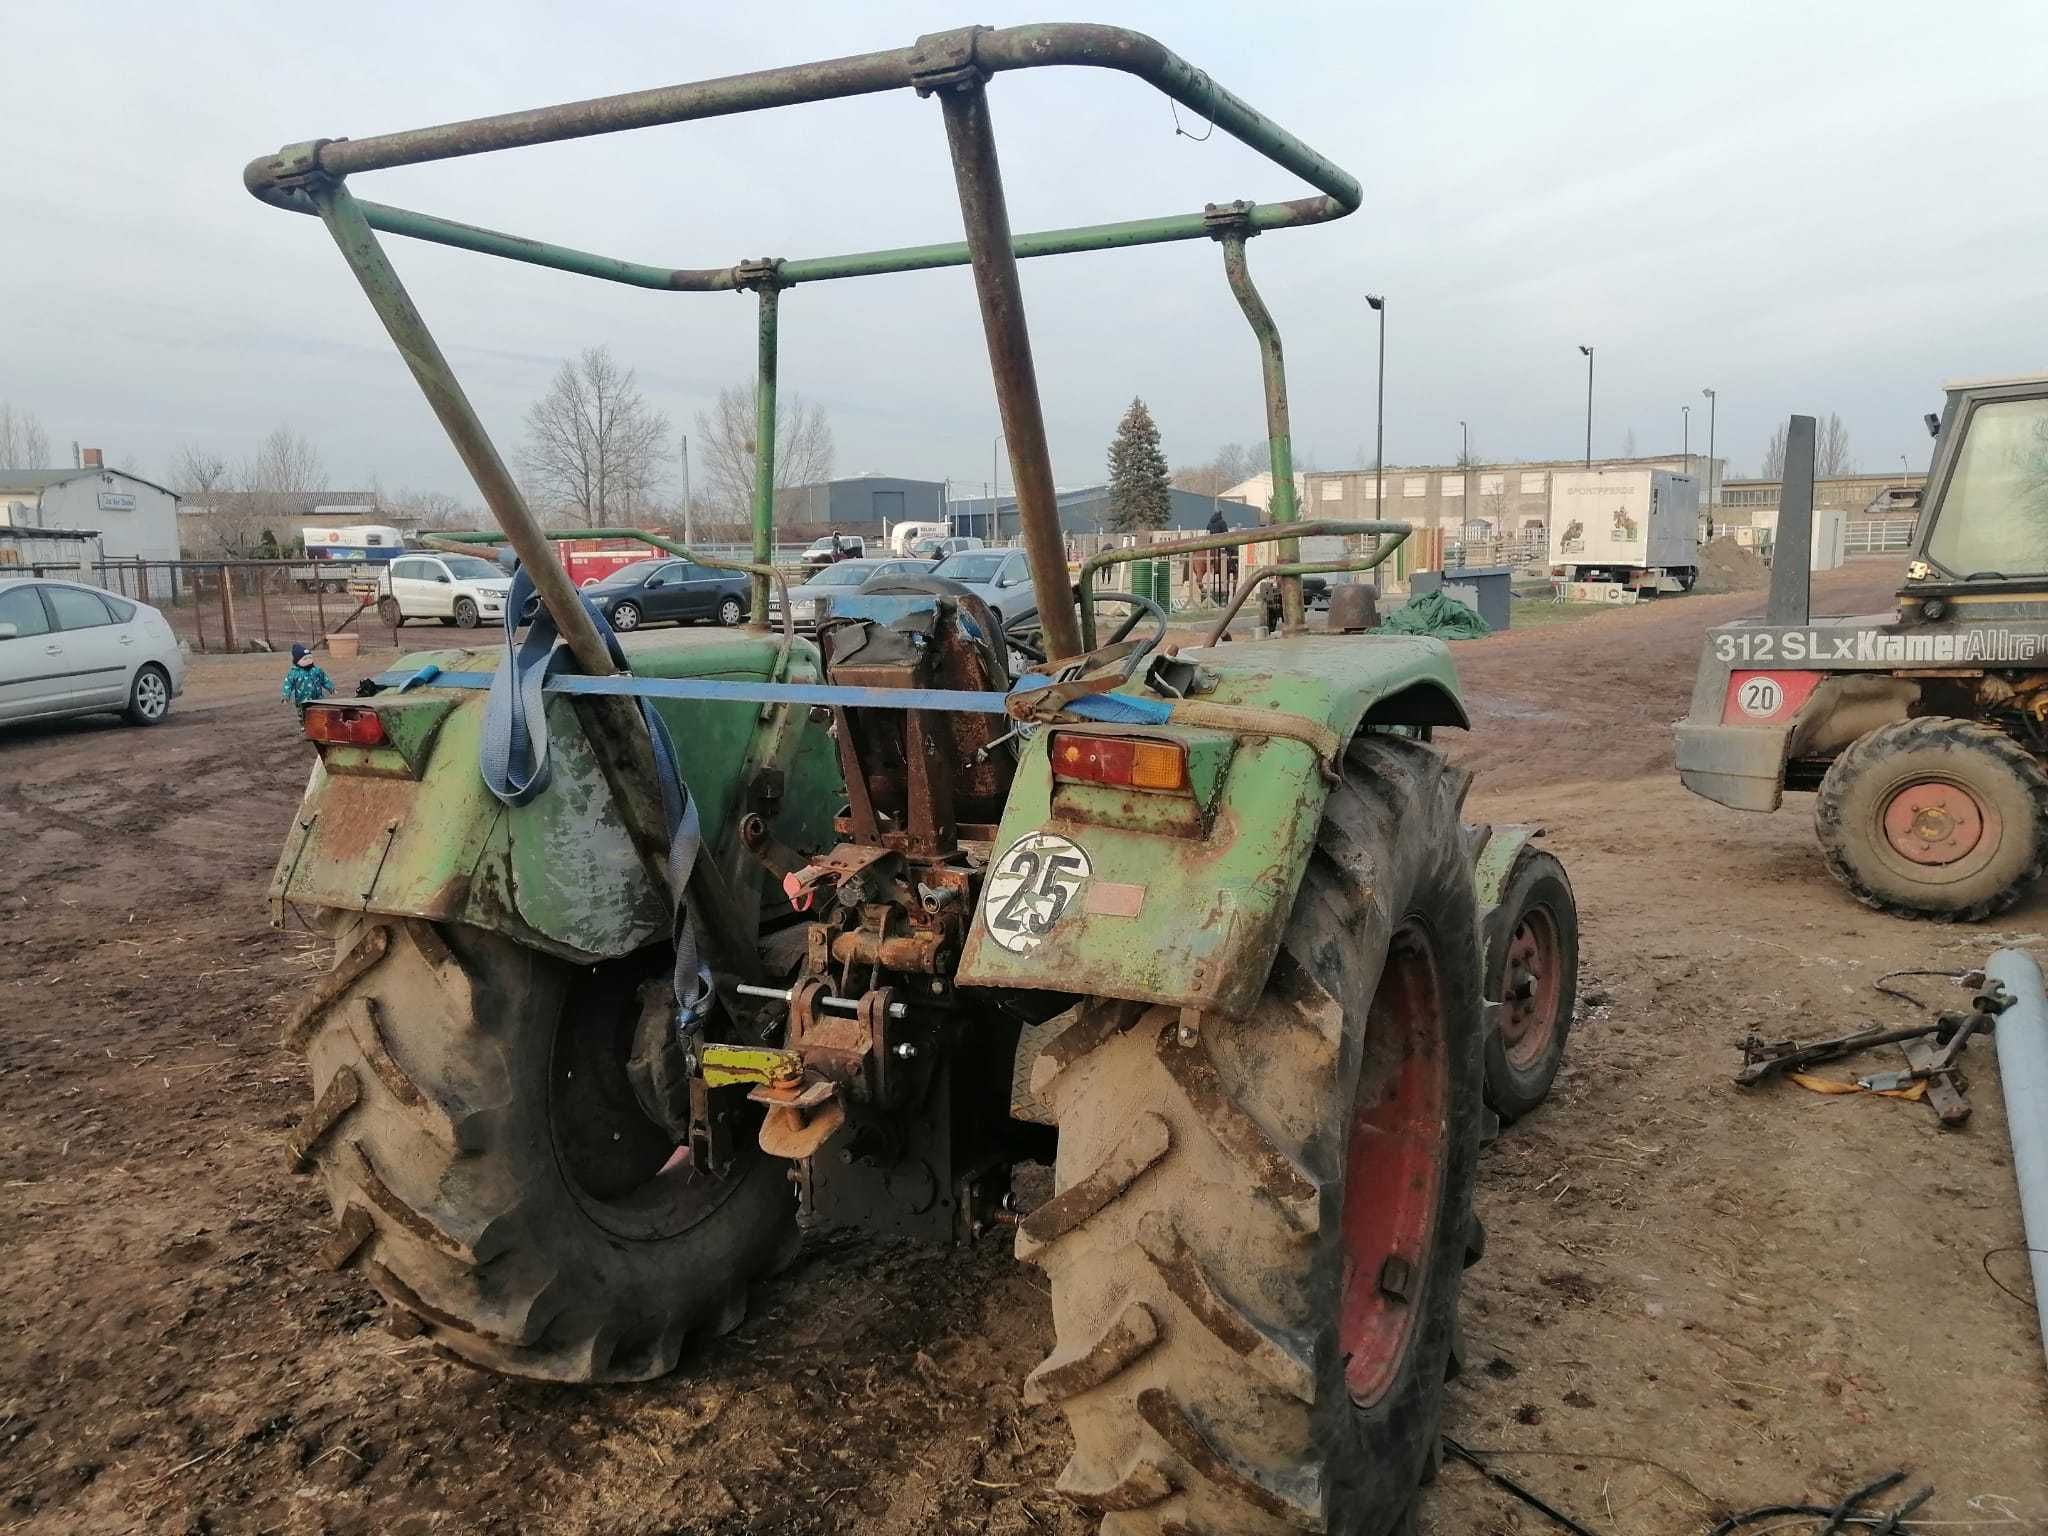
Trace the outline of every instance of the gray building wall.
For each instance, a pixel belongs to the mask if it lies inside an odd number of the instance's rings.
[[[0,510],[11,510],[10,522],[37,526],[98,531],[105,558],[176,560],[179,556],[177,512],[178,497],[168,490],[118,470],[88,469],[65,473],[34,489],[0,486]]]
[[[778,538],[796,540],[801,530],[829,531],[880,538],[884,522],[891,526],[906,521],[939,523],[944,521],[944,483],[885,476],[857,476],[783,490],[777,497]]]
[[[1257,510],[1243,502],[1216,498],[1171,488],[1168,528],[1193,533],[1204,530],[1214,512],[1220,510],[1231,529],[1255,526],[1260,521]],[[951,505],[951,518],[956,534],[978,536],[991,543],[1007,543],[1020,533],[1016,499],[1012,496],[997,498],[998,528],[991,532],[989,498],[955,499]],[[1058,492],[1056,502],[1063,533],[1094,536],[1108,531],[1110,496],[1108,485],[1095,485]]]

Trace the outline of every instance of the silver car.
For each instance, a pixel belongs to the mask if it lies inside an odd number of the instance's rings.
[[[0,579],[0,723],[119,711],[134,725],[154,725],[164,718],[184,682],[185,656],[168,622],[158,610],[92,587],[51,580]]]
[[[830,615],[832,597],[856,591],[867,581],[874,577],[932,573],[932,564],[929,560],[902,557],[898,558],[861,558],[844,560],[817,571],[801,584],[790,587],[789,597],[795,623],[798,627],[814,628]],[[771,623],[779,623],[781,616],[779,600],[771,595]]]
[[[1021,549],[983,549],[959,552],[949,556],[929,572],[932,577],[949,580],[969,588],[987,603],[999,621],[1036,607],[1026,553]]]

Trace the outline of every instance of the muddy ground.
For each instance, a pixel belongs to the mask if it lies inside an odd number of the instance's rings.
[[[761,1293],[756,1317],[666,1381],[637,1389],[557,1390],[487,1379],[386,1333],[370,1286],[315,1263],[329,1220],[319,1189],[286,1175],[280,1142],[307,1099],[303,1066],[276,1045],[288,997],[325,963],[313,940],[269,929],[260,894],[308,766],[269,658],[205,658],[165,726],[143,733],[100,722],[0,732],[0,1528],[60,1532],[1083,1532],[1049,1487],[1066,1453],[1058,1416],[1022,1404],[1016,1384],[1051,1342],[1043,1282],[994,1240],[971,1252],[925,1252],[857,1239],[821,1245]],[[1803,810],[1748,817],[1685,796],[1671,776],[1668,722],[1683,711],[1703,627],[1759,603],[1740,596],[1675,600],[1459,646],[1478,730],[1453,750],[1479,770],[1478,814],[1541,821],[1572,872],[1585,916],[1583,1016],[1557,1097],[1488,1152],[1480,1191],[1491,1247],[1466,1284],[1471,1370],[1451,1388],[1446,1429],[1605,1536],[1703,1534],[1724,1510],[1835,1493],[1900,1466],[1939,1489],[1921,1515],[1967,1528],[2048,1529],[2048,1396],[2030,1308],[1993,1285],[2025,1286],[2022,1240],[1991,1052],[1971,1050],[1972,1122],[1945,1134],[1919,1105],[1729,1086],[1740,1034],[1829,1033],[1910,1013],[1869,986],[1887,968],[1967,966],[2000,941],[2042,943],[2040,898],[1985,930],[1905,923],[1865,912],[1827,879]],[[1551,1527],[1454,1464],[1425,1505],[1425,1531],[1492,1536]],[[1819,580],[1824,606],[1880,606],[1895,569],[1863,563]]]

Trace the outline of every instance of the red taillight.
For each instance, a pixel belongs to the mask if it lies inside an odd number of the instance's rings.
[[[1050,756],[1055,776],[1063,780],[1155,791],[1182,791],[1189,786],[1185,748],[1179,742],[1066,732],[1056,732],[1050,742]]]
[[[386,739],[381,720],[373,708],[355,705],[310,704],[305,710],[303,725],[305,737],[319,744],[370,747],[382,745]]]

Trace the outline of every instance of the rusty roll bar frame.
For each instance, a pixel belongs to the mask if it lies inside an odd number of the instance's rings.
[[[801,283],[966,264],[973,268],[1036,596],[1050,657],[1079,655],[1083,641],[1067,580],[1047,443],[1016,264],[1024,258],[1202,238],[1223,240],[1227,275],[1261,346],[1275,491],[1270,520],[1286,524],[1296,517],[1279,336],[1244,267],[1244,241],[1260,232],[1323,223],[1356,211],[1362,195],[1355,179],[1161,44],[1137,32],[1089,23],[970,28],[928,35],[901,48],[359,139],[314,139],[253,160],[243,171],[246,189],[271,206],[321,217],[411,370],[584,670],[598,676],[612,670],[604,648],[539,525],[376,239],[379,231],[666,292],[752,291],[760,307],[752,566],[772,562],[773,450],[779,293]],[[749,260],[724,268],[673,268],[628,261],[353,198],[343,179],[364,172],[628,130],[906,88],[940,97],[963,216],[964,241],[795,260]],[[1212,205],[1201,213],[1015,234],[1009,228],[985,86],[999,72],[1053,66],[1111,68],[1140,78],[1316,188],[1320,195],[1277,202]],[[754,623],[766,623],[768,577],[756,569]],[[1300,623],[1299,579],[1286,579],[1291,624]]]

